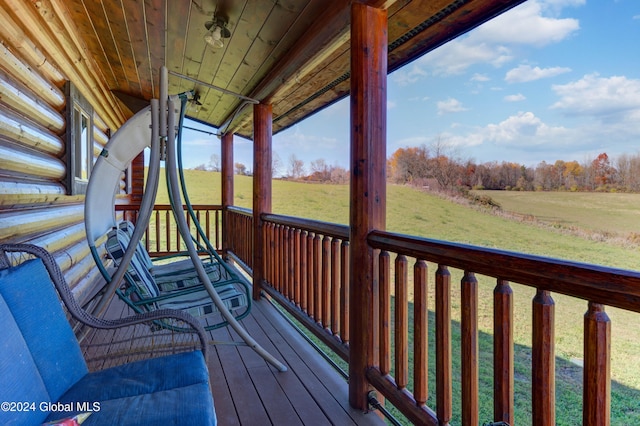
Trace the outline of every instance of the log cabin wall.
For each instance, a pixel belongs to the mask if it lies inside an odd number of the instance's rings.
[[[85,303],[96,292],[103,280],[96,269],[85,238],[84,219],[84,195],[73,195],[65,182],[69,173],[66,145],[66,133],[69,129],[66,110],[69,106],[65,93],[65,84],[70,81],[92,106],[90,135],[93,149],[93,163],[109,139],[109,135],[124,122],[124,113],[114,106],[99,71],[92,67],[92,62],[83,55],[84,49],[77,29],[67,14],[61,14],[56,1],[0,0],[0,242],[30,242],[46,248],[55,256],[80,302]],[[119,191],[125,195],[130,184],[124,175]]]

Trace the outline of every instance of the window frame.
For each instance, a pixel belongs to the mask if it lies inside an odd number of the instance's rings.
[[[66,133],[65,137],[66,149],[66,161],[67,169],[66,180],[67,194],[72,195],[86,194],[89,178],[94,164],[93,107],[89,102],[69,80],[65,85],[66,105]]]

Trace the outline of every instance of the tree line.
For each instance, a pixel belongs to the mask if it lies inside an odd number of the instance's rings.
[[[443,190],[453,190],[462,188],[473,189],[544,191],[613,191],[640,192],[640,154],[623,154],[612,160],[604,151],[595,158],[580,162],[558,160],[553,163],[542,162],[532,168],[515,162],[487,162],[479,164],[471,160],[460,160],[450,148],[439,143],[429,148],[425,146],[400,148],[393,153],[388,160],[388,177],[393,183],[409,184],[432,187]]]
[[[581,162],[557,160],[553,164],[543,161],[534,167],[513,162],[499,161],[477,163],[472,160],[463,160],[452,146],[438,141],[429,146],[399,148],[387,159],[387,178],[391,183],[406,184],[448,191],[467,189],[543,191],[611,191],[640,192],[640,153],[632,154],[623,154],[612,160],[604,151],[593,159],[588,159]],[[329,164],[322,158],[311,161],[308,168],[303,161],[294,154],[290,155],[285,165],[278,155],[274,152],[272,163],[272,176],[301,181],[344,184],[349,182],[349,172],[345,168]],[[211,158],[209,164],[195,167],[200,170],[220,171],[220,157],[215,153]],[[252,172],[243,163],[234,163],[235,174],[252,176]]]

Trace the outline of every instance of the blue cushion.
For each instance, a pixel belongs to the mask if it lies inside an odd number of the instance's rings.
[[[41,424],[48,413],[39,411],[39,403],[50,401],[49,396],[29,349],[4,299],[0,295],[0,403],[35,403],[34,407],[27,406],[29,410],[20,412],[0,410],[0,424],[4,425],[11,424]]]
[[[201,351],[194,351],[134,362],[91,373],[84,377],[58,400],[63,403],[82,401],[98,401],[121,398],[187,386],[199,383],[208,383],[209,374]]]
[[[46,269],[40,259],[32,259],[15,267],[0,271],[0,293],[11,311],[28,347],[50,397],[54,402],[75,383],[88,372],[76,338],[61,307],[61,303]]]
[[[83,426],[90,426],[94,425],[135,426],[141,425],[150,426],[183,425],[216,425],[216,416],[208,383],[196,383],[191,385],[178,388],[114,399],[99,402],[100,411],[95,411],[84,421]],[[48,420],[50,421],[60,417],[53,413]],[[72,412],[67,414],[72,415],[77,412]]]

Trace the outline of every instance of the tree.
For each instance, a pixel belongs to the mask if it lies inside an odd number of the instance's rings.
[[[323,158],[312,161],[310,166],[312,174],[311,172],[310,180],[314,180],[324,182],[331,180],[331,170],[332,168],[327,165],[325,160]]]
[[[425,179],[429,177],[427,168],[428,152],[425,146],[415,147],[400,148],[395,151],[389,159],[387,163],[388,171],[388,175],[393,182],[400,183],[414,183],[420,179]]]
[[[219,155],[217,154],[212,154],[210,158],[209,167],[210,170],[216,172],[220,172],[221,168],[221,160]]]
[[[283,164],[281,159],[279,155],[275,152],[273,152],[272,159],[272,177],[275,177],[279,175]]]
[[[289,158],[289,162],[288,173],[289,177],[294,179],[298,179],[303,176],[304,170],[304,162],[296,157],[295,154],[291,154]]]
[[[592,166],[594,174],[594,181],[597,186],[604,186],[610,183],[612,183],[615,170],[616,169],[611,166],[608,155],[605,153],[600,153],[592,163]]]
[[[235,174],[240,175],[245,175],[247,174],[247,170],[246,166],[243,163],[237,162],[234,164],[235,170]]]

